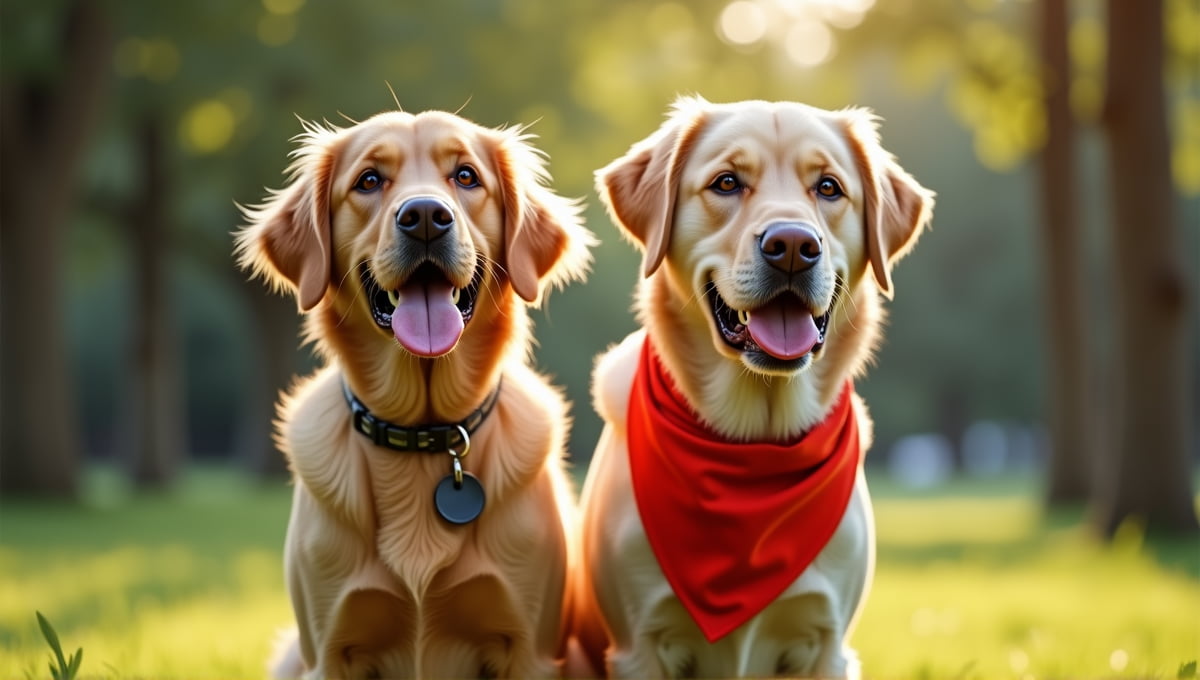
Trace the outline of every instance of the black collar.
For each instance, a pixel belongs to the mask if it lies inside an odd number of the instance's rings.
[[[412,452],[442,453],[463,445],[464,433],[469,436],[482,424],[497,402],[502,381],[497,383],[496,388],[486,397],[481,405],[459,423],[424,425],[413,427],[403,427],[381,419],[371,413],[367,408],[351,391],[347,382],[343,378],[343,391],[352,413],[354,429],[369,438],[376,444],[398,451]]]

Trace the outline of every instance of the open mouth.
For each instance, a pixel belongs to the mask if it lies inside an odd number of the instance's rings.
[[[390,331],[402,346],[413,354],[424,357],[436,357],[446,354],[455,347],[474,311],[483,274],[482,260],[477,264],[472,281],[464,288],[454,288],[443,270],[431,262],[422,263],[396,290],[385,290],[380,287],[365,261],[359,267],[360,279],[366,294],[373,320],[383,330]]]
[[[732,308],[719,294],[711,280],[706,287],[706,293],[715,324],[724,342],[732,348],[775,368],[801,367],[807,357],[820,351],[824,344],[830,315],[837,298],[836,294],[825,312],[819,315],[814,314],[809,305],[793,292],[784,291],[756,309],[740,310]]]

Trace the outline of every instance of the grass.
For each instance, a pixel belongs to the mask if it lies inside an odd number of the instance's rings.
[[[1135,525],[1126,526],[1112,545],[1099,544],[1081,525],[1081,512],[1041,513],[1031,483],[1017,479],[998,483],[958,482],[930,494],[916,494],[875,479],[873,486],[879,543],[875,582],[854,640],[869,678],[1176,678],[1200,653],[1200,547],[1193,542],[1145,539]],[[0,678],[45,677],[50,654],[35,617],[35,609],[52,621],[64,648],[85,650],[80,678],[261,678],[277,630],[290,624],[291,614],[282,578],[281,551],[290,495],[286,486],[261,487],[223,470],[194,470],[179,491],[169,496],[128,495],[111,476],[100,476],[81,507],[0,500]]]

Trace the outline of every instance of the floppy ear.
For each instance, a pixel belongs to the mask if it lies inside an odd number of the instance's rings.
[[[649,277],[660,265],[668,249],[680,171],[705,120],[702,108],[707,102],[698,97],[678,99],[669,119],[652,135],[634,144],[627,153],[596,172],[597,191],[615,222],[643,248],[643,276]]]
[[[878,134],[877,117],[865,109],[844,110],[847,136],[864,186],[864,223],[866,250],[875,279],[882,292],[890,299],[894,293],[890,272],[896,261],[910,250],[931,219],[935,193],[922,186],[897,164],[893,156],[882,148]]]
[[[527,143],[530,135],[523,134],[519,129],[500,130],[495,153],[497,171],[500,179],[504,214],[505,265],[512,288],[525,301],[536,304],[547,287],[554,287],[585,278],[591,263],[590,247],[596,244],[595,237],[582,225],[579,202],[561,197],[548,187],[549,176],[545,166],[544,156]]]
[[[290,290],[295,293],[301,310],[308,311],[320,302],[330,281],[332,253],[331,240],[330,185],[335,153],[330,145],[335,130],[306,124],[307,132],[299,136],[302,145],[294,154],[295,160],[289,168],[290,182],[283,190],[272,191],[264,204],[240,208],[248,223],[236,236],[235,251],[240,266],[265,280],[276,290]]]

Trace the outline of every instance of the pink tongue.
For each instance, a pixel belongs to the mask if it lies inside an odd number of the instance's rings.
[[[455,347],[464,329],[464,325],[461,313],[451,300],[453,289],[449,282],[426,282],[416,281],[399,290],[400,301],[392,315],[392,327],[395,337],[400,344],[413,354],[424,357],[435,357],[443,355]]]
[[[748,331],[754,342],[764,351],[777,359],[790,360],[798,358],[808,353],[817,344],[819,334],[811,312],[798,304],[785,304],[786,296],[781,296],[764,306],[752,311]]]

